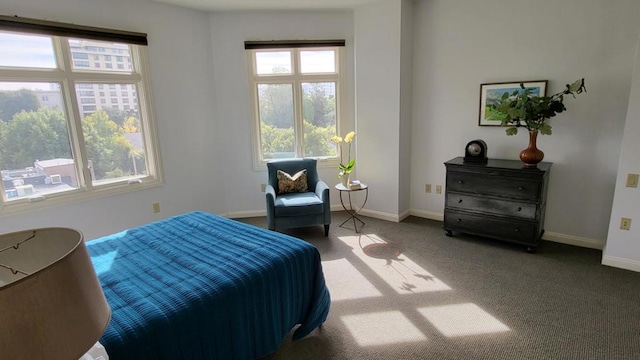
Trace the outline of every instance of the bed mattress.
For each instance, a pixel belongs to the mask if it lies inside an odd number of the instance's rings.
[[[302,338],[325,321],[330,308],[330,296],[325,284],[319,253],[313,245],[293,237],[203,212],[191,212],[135,228],[87,242],[87,246],[107,300],[112,310],[111,322],[100,340],[112,360],[135,359],[255,359],[273,353],[292,329],[299,325],[293,334],[294,340]]]

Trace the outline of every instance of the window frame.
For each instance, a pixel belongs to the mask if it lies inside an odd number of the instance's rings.
[[[252,116],[251,135],[253,167],[253,171],[262,171],[266,169],[266,163],[273,159],[263,159],[262,148],[260,112],[258,90],[258,84],[292,84],[293,97],[294,129],[294,152],[297,158],[304,158],[304,137],[302,89],[301,83],[316,82],[335,82],[336,124],[336,135],[341,134],[342,116],[344,110],[345,68],[345,45],[325,44],[288,43],[284,41],[282,46],[246,47],[250,97]],[[307,51],[321,51],[324,50],[334,50],[336,55],[335,64],[335,73],[310,73],[302,74],[301,69],[300,52]],[[292,74],[258,74],[255,53],[260,52],[281,52],[290,51]],[[318,166],[324,168],[337,167],[340,162],[338,151],[335,156],[310,157],[318,160]]]
[[[153,110],[147,48],[145,44],[114,40],[101,40],[80,35],[66,36],[0,27],[2,31],[16,34],[46,36],[51,38],[56,65],[53,69],[46,68],[0,67],[0,82],[29,82],[56,83],[60,85],[64,113],[67,125],[71,151],[78,183],[77,188],[45,195],[38,195],[19,199],[9,200],[6,194],[4,185],[0,183],[0,217],[13,214],[33,211],[54,206],[58,206],[160,186],[164,183],[156,121]],[[135,99],[138,104],[141,135],[143,139],[147,170],[147,175],[128,176],[106,181],[92,179],[86,150],[81,116],[82,111],[75,85],[83,83],[92,84],[134,84],[137,89]],[[108,41],[128,44],[132,63],[131,72],[106,72],[103,68],[95,70],[74,68],[69,39]]]

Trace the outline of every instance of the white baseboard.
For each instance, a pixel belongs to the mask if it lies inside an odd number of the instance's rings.
[[[442,213],[431,212],[422,210],[413,209],[411,210],[410,211],[410,215],[419,217],[433,220],[442,221],[444,220],[444,214]]]
[[[254,210],[252,211],[241,211],[229,212],[222,215],[220,215],[226,217],[231,218],[242,218],[257,217],[266,216],[266,210]]]
[[[638,261],[621,258],[617,257],[609,256],[604,256],[601,263],[604,265],[624,269],[633,271],[640,272],[640,262]]]
[[[403,221],[405,219],[409,216],[411,215],[411,211],[412,210],[408,209],[403,212],[399,214],[398,219],[399,217],[399,222]]]
[[[359,214],[370,217],[393,222],[400,222],[404,217],[408,216],[408,211],[407,213],[403,218],[402,215],[388,213],[365,209],[362,209],[359,213]]]
[[[567,244],[582,247],[595,249],[602,250],[604,246],[603,242],[598,240],[581,237],[570,235],[563,234],[552,232],[544,232],[542,239],[559,243]]]
[[[410,216],[415,216],[432,220],[443,221],[444,217],[443,213],[432,212],[414,209],[407,210],[398,215],[389,213],[365,209],[361,210],[360,214],[374,218],[398,223]],[[598,240],[558,233],[552,232],[545,232],[543,236],[543,240],[600,250],[604,248],[604,242]],[[640,271],[634,269],[640,269],[640,263],[636,263],[621,258],[609,257],[610,264],[606,264],[603,257],[603,264],[636,271]],[[229,218],[242,218],[266,216],[266,210],[255,210],[251,211],[238,211],[230,212],[220,215]],[[331,205],[331,211],[344,211],[341,205]],[[626,266],[617,266],[621,263]]]

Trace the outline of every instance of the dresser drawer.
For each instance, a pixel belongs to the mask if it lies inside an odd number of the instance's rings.
[[[534,220],[536,216],[537,205],[533,203],[499,199],[488,197],[476,196],[459,193],[448,192],[446,199],[446,207],[492,214],[510,216]]]
[[[447,171],[446,184],[447,191],[453,191],[470,193],[496,196],[535,201],[540,199],[542,182],[515,177],[496,176],[463,172]]]
[[[445,210],[444,225],[445,229],[453,230],[505,240],[537,245],[538,238],[537,227],[535,222],[519,221],[506,218],[493,217],[467,213],[453,210]]]

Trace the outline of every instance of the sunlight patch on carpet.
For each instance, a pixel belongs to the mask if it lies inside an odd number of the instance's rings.
[[[478,306],[472,303],[459,304],[420,308],[418,310],[423,316],[445,336],[450,337],[485,334],[509,331],[511,329]]]
[[[361,346],[371,346],[423,341],[427,340],[426,336],[400,311],[390,311],[384,312],[341,316],[341,319],[356,341]]]
[[[331,301],[360,299],[364,298],[379,297],[383,294],[372,284],[346,259],[337,259],[339,260],[322,261],[322,265],[326,283],[331,292]]]
[[[342,236],[338,238],[353,249],[353,253],[361,260],[392,288],[399,294],[408,294],[451,290],[451,288],[407,257],[397,248],[392,244],[388,243],[375,234],[362,234],[354,236]]]

